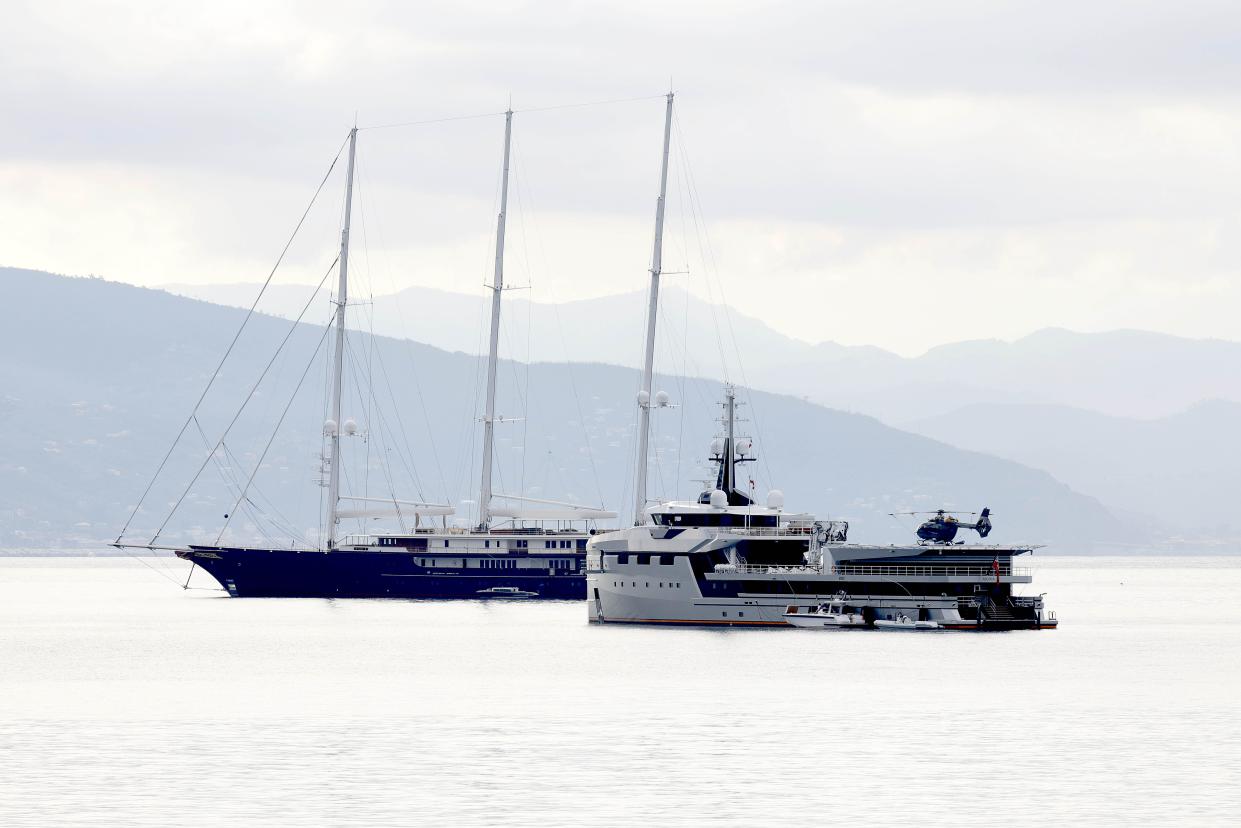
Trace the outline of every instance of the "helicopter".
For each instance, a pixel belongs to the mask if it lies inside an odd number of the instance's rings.
[[[956,514],[978,515],[978,520],[973,523],[963,523],[955,515],[941,509],[931,512],[909,512],[900,514],[929,514],[933,516],[920,525],[916,532],[920,541],[943,544],[952,544],[959,529],[971,529],[977,532],[981,538],[986,538],[992,529],[989,507],[984,507],[981,513],[964,512]]]

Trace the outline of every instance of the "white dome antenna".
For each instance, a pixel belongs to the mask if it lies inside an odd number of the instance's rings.
[[[655,406],[661,408],[668,407],[670,399],[669,394],[665,391],[661,390],[656,392],[654,398]]]
[[[344,435],[353,436],[357,434],[358,430],[357,422],[353,418],[349,418],[344,421],[343,428]]]
[[[710,445],[710,452],[712,457],[718,457],[723,452],[724,444],[724,440],[721,438],[715,438]]]
[[[337,423],[335,420],[328,418],[323,425],[323,436],[328,437],[333,437],[337,435]]]
[[[637,401],[640,408],[648,408],[650,401],[650,394],[645,390],[639,390],[637,394]]]
[[[783,509],[785,502],[784,492],[778,489],[772,489],[767,496],[767,507],[775,510],[779,510]]]
[[[710,506],[715,509],[725,509],[728,505],[728,495],[723,491],[719,489],[714,489],[710,495]]]

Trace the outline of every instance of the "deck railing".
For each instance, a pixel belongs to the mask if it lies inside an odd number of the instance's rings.
[[[944,577],[948,576],[965,577],[986,577],[1027,576],[1031,575],[1031,569],[1001,565],[997,571],[991,566],[926,566],[904,565],[839,565],[832,568],[833,573],[841,575],[883,575]]]
[[[894,565],[840,565],[831,567],[828,573],[843,576],[900,576],[993,578],[997,574],[991,566],[916,566]],[[823,574],[823,567],[812,565],[775,565],[742,563],[736,566],[735,571],[742,574]],[[998,574],[1002,577],[1032,575],[1029,568],[1001,566]],[[731,568],[720,572],[732,572]]]

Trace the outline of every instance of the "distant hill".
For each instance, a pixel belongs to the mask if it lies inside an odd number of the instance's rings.
[[[1153,421],[1113,417],[1079,409],[1049,405],[973,405],[911,424],[912,430],[952,444],[990,453],[1046,470],[1078,490],[1093,492],[1109,506],[1138,520],[1154,520],[1170,525],[1189,536],[1223,538],[1241,541],[1241,520],[1236,503],[1241,484],[1241,404],[1218,400],[1201,403],[1183,412]]]
[[[0,277],[21,311],[0,332],[0,543],[9,546],[99,540],[113,536],[144,489],[237,329],[243,311],[111,282],[4,268]],[[973,510],[989,504],[997,514],[995,541],[1057,542],[1059,552],[1082,551],[1097,542],[1134,540],[1134,534],[1095,500],[1035,469],[888,427],[871,417],[831,410],[793,397],[753,391],[746,409],[762,460],[754,470],[760,495],[774,484],[785,491],[789,506],[852,520],[854,538],[886,542],[911,538],[913,521],[889,518],[887,512],[941,506]],[[173,503],[183,497],[181,509],[160,538],[213,537],[225,513],[232,514],[234,538],[259,531],[259,511],[296,533],[317,527],[321,492],[316,482],[327,373],[320,342],[329,309],[318,308],[311,323],[296,326],[270,316],[255,317],[230,358],[201,413],[157,480],[133,528],[134,537],[151,537]],[[479,359],[421,344],[355,333],[350,333],[347,412],[370,437],[349,441],[345,473],[348,492],[467,501],[477,492]],[[500,412],[519,420],[498,426],[498,489],[532,496],[606,504],[625,515],[630,507],[635,371],[603,364],[506,363],[501,366]],[[718,381],[671,378],[660,383],[682,407],[660,412],[655,419],[652,494],[689,496],[697,491],[698,463],[714,431]],[[226,452],[187,493],[184,487],[284,336],[289,342],[226,442]],[[594,337],[637,342],[635,330],[596,318]],[[232,504],[262,455],[253,490],[237,510]],[[375,398],[357,392],[369,374]],[[271,428],[284,416],[283,425],[272,439]]]
[[[671,373],[707,377],[722,377],[725,360],[734,379],[741,379],[737,354],[747,382],[761,389],[790,394],[841,409],[866,413],[898,426],[973,404],[1012,403],[1070,406],[1119,417],[1165,417],[1209,398],[1241,402],[1241,342],[1197,340],[1139,331],[1083,333],[1047,328],[1013,342],[982,340],[943,345],[917,358],[905,358],[878,348],[842,346],[829,341],[811,344],[784,336],[757,319],[689,296],[674,285],[665,289],[659,326],[660,365]],[[542,361],[595,361],[637,368],[641,355],[640,336],[600,336],[600,321],[613,331],[640,331],[644,323],[645,294],[632,293],[556,305],[530,301],[519,291],[507,298],[505,354]],[[374,298],[374,332],[468,353],[480,351],[486,310],[483,297],[412,287],[393,297]],[[171,291],[215,302],[248,307],[258,291],[257,285],[170,286]],[[294,316],[307,300],[310,288],[275,285],[260,307],[277,315]],[[833,316],[848,309],[824,308],[822,335],[830,339]]]

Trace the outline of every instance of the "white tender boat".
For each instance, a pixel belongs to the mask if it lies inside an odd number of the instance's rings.
[[[891,618],[887,619],[876,619],[874,623],[875,629],[892,630],[906,630],[910,631],[925,630],[936,630],[942,628],[940,624],[931,620],[917,621],[903,613],[898,613]]]
[[[501,586],[497,586],[486,589],[478,590],[476,594],[480,597],[489,598],[537,598],[539,594],[536,592],[524,590],[515,587]]]
[[[783,617],[789,625],[807,628],[844,628],[865,626],[865,620],[861,612],[851,611],[842,600],[835,600],[820,605],[814,608],[800,608],[794,604],[788,607]]]

